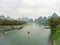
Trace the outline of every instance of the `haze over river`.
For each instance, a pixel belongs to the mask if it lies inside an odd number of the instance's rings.
[[[18,30],[18,29],[5,32],[7,33],[5,34],[0,34],[0,45],[51,45],[51,41],[49,37],[50,37],[50,32],[51,34],[50,29],[44,29],[44,26],[40,26],[40,25],[33,23],[31,24],[30,24],[26,26],[22,29]],[[29,31],[29,35],[28,33]]]

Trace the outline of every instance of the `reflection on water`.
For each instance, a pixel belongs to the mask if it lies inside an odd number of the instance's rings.
[[[36,24],[32,23],[34,24],[29,24],[29,25],[20,30],[15,29],[17,30],[8,31],[6,34],[2,35],[0,35],[0,45],[51,45],[50,38],[49,40],[50,34],[50,29],[44,29],[43,26],[38,26],[40,25]]]

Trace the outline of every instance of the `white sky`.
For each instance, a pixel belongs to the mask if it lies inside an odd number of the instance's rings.
[[[45,16],[49,16],[54,12],[56,12],[59,16],[60,14],[59,15],[60,11],[60,0],[0,0],[0,15],[2,15],[9,16],[14,18],[21,17],[29,17],[34,19],[35,18],[39,17],[40,16],[44,17]]]

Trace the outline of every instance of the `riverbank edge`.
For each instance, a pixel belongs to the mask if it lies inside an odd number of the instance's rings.
[[[56,45],[56,43],[54,39],[53,34],[51,32],[50,37],[52,45]]]
[[[3,28],[0,28],[0,31],[8,31],[12,29],[21,29],[26,25],[15,25],[11,26],[0,26],[1,27]]]
[[[56,45],[56,43],[54,39],[53,40],[53,36],[51,40],[52,41],[52,45]]]

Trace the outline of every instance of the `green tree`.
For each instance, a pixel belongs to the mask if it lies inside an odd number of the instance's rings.
[[[58,30],[55,30],[56,26],[60,24],[60,17],[56,17],[54,18],[50,18],[48,23],[51,28],[52,34],[56,32]]]

